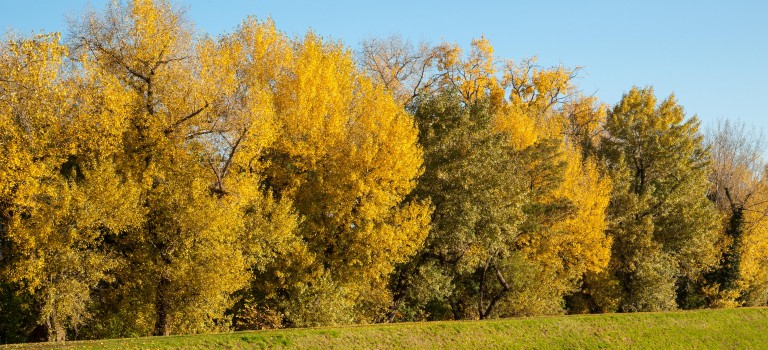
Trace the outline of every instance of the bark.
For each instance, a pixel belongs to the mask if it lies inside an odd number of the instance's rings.
[[[495,270],[495,274],[499,282],[503,288],[493,295],[488,305],[484,311],[479,312],[479,318],[484,319],[488,318],[491,314],[496,304],[508,293],[511,288],[504,277],[500,270],[493,264],[493,269]]]
[[[170,289],[170,280],[166,277],[161,277],[158,284],[156,295],[154,309],[155,307],[155,323],[153,335],[158,336],[164,336],[169,334],[169,320],[168,316],[169,308],[169,300],[168,300]]]

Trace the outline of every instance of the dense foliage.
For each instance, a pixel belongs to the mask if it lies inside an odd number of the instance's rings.
[[[275,28],[274,22],[247,18],[233,32],[216,37],[195,35],[192,24],[166,0],[133,0],[126,4],[117,2],[72,22],[66,41],[57,32],[25,37],[11,35],[0,46],[0,343],[196,333],[234,329],[255,329],[416,320],[481,319],[505,316],[765,305],[768,298],[768,190],[761,138],[725,121],[705,139],[696,116],[688,118],[673,96],[658,102],[652,88],[633,88],[612,108],[580,93],[575,82],[579,69],[538,67],[534,59],[516,63],[497,59],[488,40],[475,39],[466,55],[454,44],[414,46],[398,37],[365,41],[357,55],[338,42],[328,41],[311,32],[293,39]]]

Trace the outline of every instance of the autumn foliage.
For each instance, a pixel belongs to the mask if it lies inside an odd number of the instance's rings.
[[[487,318],[528,315],[764,305],[768,299],[766,172],[761,139],[725,121],[705,139],[696,116],[688,118],[673,96],[658,102],[652,88],[633,88],[612,108],[580,92],[575,81],[580,69],[537,66],[535,58],[516,63],[498,59],[486,38],[475,39],[465,54],[457,44],[414,45],[398,37],[365,41],[358,53],[314,33],[292,38],[277,29],[272,21],[248,17],[233,32],[217,36],[195,35],[192,24],[167,1],[137,0],[117,3],[73,21],[65,41],[58,33],[8,37],[0,46],[0,343],[177,334],[232,330],[381,322]]]

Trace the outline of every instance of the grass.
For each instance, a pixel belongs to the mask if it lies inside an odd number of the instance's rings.
[[[742,309],[685,311],[658,313],[612,314],[521,318],[498,320],[386,324],[327,328],[276,330],[181,336],[156,337],[74,342],[60,344],[46,343],[0,346],[0,349],[258,349],[514,349],[614,349],[631,348],[654,349],[755,349],[768,348],[768,308],[740,308]]]

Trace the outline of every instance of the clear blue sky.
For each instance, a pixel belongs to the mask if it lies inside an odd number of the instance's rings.
[[[601,100],[613,104],[632,86],[654,85],[658,96],[674,92],[689,115],[697,114],[707,125],[721,117],[740,121],[768,130],[768,1],[674,1],[670,0],[628,1],[419,1],[374,1],[352,0],[311,1],[271,0],[232,1],[228,0],[191,0],[178,2],[188,7],[190,17],[199,32],[218,34],[233,30],[247,14],[263,18],[271,15],[280,30],[300,36],[309,28],[326,37],[341,40],[354,49],[363,38],[399,34],[416,42],[424,40],[435,43],[445,40],[465,46],[474,38],[484,34],[495,47],[498,56],[517,60],[536,55],[541,65],[583,66],[585,71],[578,85],[587,93],[595,93]],[[102,8],[107,0],[0,0],[0,30],[12,29],[22,34],[43,31],[66,31],[66,16],[76,16],[89,5],[95,8]]]

